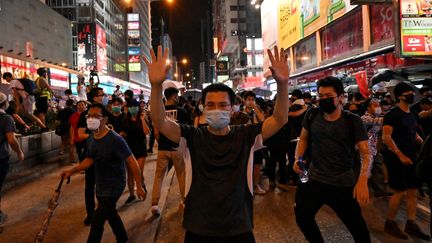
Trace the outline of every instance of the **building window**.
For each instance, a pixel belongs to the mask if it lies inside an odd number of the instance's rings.
[[[238,19],[236,18],[231,18],[230,22],[233,23],[238,23]]]
[[[235,5],[231,5],[230,8],[231,11],[237,11],[238,9],[239,8]]]

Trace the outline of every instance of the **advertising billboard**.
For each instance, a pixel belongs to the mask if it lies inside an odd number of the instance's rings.
[[[128,30],[138,30],[139,28],[139,22],[128,22]]]
[[[390,4],[382,4],[378,5],[371,5],[371,13],[372,17],[371,20],[372,42],[373,44],[388,40],[393,40],[394,36],[395,24],[395,20],[393,10],[393,6]]]
[[[128,22],[127,25],[128,53],[128,68],[130,72],[140,72],[141,70],[141,62],[140,55],[141,57],[140,40],[140,29],[139,14],[137,13],[128,13],[127,18]]]
[[[262,37],[264,53],[266,53],[268,48],[269,50],[278,44],[278,16],[273,13],[277,12],[278,6],[277,4],[274,4],[273,0],[265,0],[261,6],[261,13]],[[268,76],[271,75],[269,70],[270,62],[268,55],[264,55],[263,65],[263,69],[265,73],[264,76]]]
[[[97,56],[97,71],[102,74],[106,74],[107,72],[107,53],[106,46],[107,48],[106,37],[106,33],[104,29],[100,26],[96,24],[96,36]]]
[[[400,0],[400,38],[401,48],[400,48],[402,56],[432,56],[432,3],[428,0]]]
[[[300,19],[301,13],[301,0],[278,0],[277,11],[278,24],[279,28],[278,39],[279,46],[284,47],[282,48],[287,48],[291,46],[295,43],[302,38],[301,17]]]
[[[89,71],[93,69],[96,65],[96,48],[95,27],[95,23],[79,23],[77,27],[78,27],[77,42],[77,62],[78,70],[82,72]]]

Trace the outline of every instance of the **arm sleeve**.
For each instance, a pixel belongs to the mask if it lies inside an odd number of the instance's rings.
[[[310,117],[312,116],[312,112],[315,112],[315,109],[309,109],[306,113],[302,122],[302,127],[309,131],[310,131]]]
[[[366,129],[361,118],[359,116],[355,115],[350,115],[353,116],[354,130],[355,141],[357,142],[361,141],[368,140],[368,136],[366,130]]]
[[[8,115],[5,115],[6,119],[5,118],[6,122],[4,123],[5,125],[4,129],[3,127],[5,133],[15,132],[16,131],[15,124],[12,117]]]
[[[85,117],[87,114],[86,110],[84,113],[83,111],[80,115],[78,122],[78,128],[87,128],[86,119]]]
[[[181,137],[185,138],[188,142],[189,144],[189,141],[192,141],[192,136],[193,138],[194,132],[195,134],[197,130],[198,129],[190,125],[186,125],[180,124],[181,133]]]
[[[383,125],[387,125],[393,127],[394,127],[395,121],[395,117],[392,111],[391,111],[386,114],[385,114],[383,122]]]
[[[126,160],[132,153],[129,147],[124,139],[118,135],[114,135],[116,136],[116,141],[115,152],[118,157],[122,160]]]

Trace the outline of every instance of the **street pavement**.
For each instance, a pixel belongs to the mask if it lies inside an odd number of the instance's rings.
[[[180,194],[173,170],[169,172],[163,186],[160,205],[163,209],[161,217],[152,217],[150,210],[150,198],[156,161],[156,154],[151,154],[147,159],[145,167],[145,181],[149,192],[146,201],[138,201],[129,206],[123,205],[129,194],[126,190],[117,204],[120,215],[123,220],[131,242],[143,242],[172,243],[183,242],[184,232],[181,226],[182,218],[182,213],[179,209]],[[3,195],[2,208],[9,216],[8,220],[4,225],[4,232],[0,234],[0,242],[32,242],[42,225],[48,206],[48,201],[54,192],[59,180],[59,175],[62,170],[73,166],[69,165],[63,167],[36,180],[9,190]],[[276,189],[263,196],[254,196],[254,231],[257,242],[267,242],[271,243],[284,242],[306,242],[295,222],[294,211],[294,200],[295,186],[290,191],[284,192]],[[77,174],[72,177],[71,183],[63,186],[58,205],[45,238],[45,242],[72,242],[77,243],[86,242],[90,227],[83,226],[83,221],[85,217],[84,198],[84,174]],[[413,242],[417,243],[426,242],[411,237],[408,241],[399,240],[383,232],[383,228],[387,207],[388,198],[377,198],[371,204],[363,208],[363,212],[371,233],[373,242]],[[344,243],[353,241],[347,230],[330,208],[323,207],[317,215],[317,220],[326,242]],[[424,230],[428,229],[429,221],[428,200],[420,198],[418,214],[418,222]],[[108,223],[106,223],[102,242],[116,242]],[[405,210],[403,207],[397,219],[402,228],[405,221]]]

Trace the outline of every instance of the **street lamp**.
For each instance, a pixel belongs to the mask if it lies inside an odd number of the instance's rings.
[[[182,64],[186,65],[188,62],[189,61],[185,58],[182,59]]]

